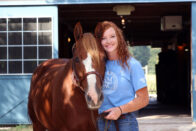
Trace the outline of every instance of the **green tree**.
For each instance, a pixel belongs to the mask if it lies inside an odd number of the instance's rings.
[[[160,54],[161,50],[160,48],[150,48],[150,58],[148,62],[148,72],[151,74],[155,74],[155,66],[158,62],[158,54],[159,52]]]
[[[141,62],[141,63],[143,67],[147,65],[148,67],[148,73],[153,74],[155,74],[155,66],[158,62],[158,53],[162,50],[159,48],[152,48],[149,46],[132,46],[134,47],[129,47],[129,50],[134,57]]]
[[[150,47],[148,46],[133,46],[135,47],[130,47],[129,50],[134,57],[139,61],[141,62],[142,66],[146,66],[147,65],[150,58]]]

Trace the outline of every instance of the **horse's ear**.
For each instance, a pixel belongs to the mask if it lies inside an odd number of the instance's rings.
[[[102,23],[100,21],[96,26],[94,33],[96,38],[101,38],[102,32],[103,32],[102,29],[103,31],[102,27]]]
[[[83,34],[83,30],[81,25],[80,22],[77,22],[74,28],[74,35],[75,41],[79,40],[82,36]]]

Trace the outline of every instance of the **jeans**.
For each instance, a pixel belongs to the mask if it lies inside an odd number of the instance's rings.
[[[117,120],[118,125],[119,129],[119,131],[139,131],[138,127],[138,123],[137,121],[134,113],[128,113],[126,114],[125,114]],[[116,129],[115,122],[112,120],[108,120],[108,121],[102,117],[99,117],[97,121],[97,125],[98,127],[97,131],[104,131],[105,129],[106,128],[107,130],[108,131],[116,131]],[[106,123],[106,127],[105,126]]]

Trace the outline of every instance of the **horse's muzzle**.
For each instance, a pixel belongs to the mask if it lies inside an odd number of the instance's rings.
[[[94,109],[98,109],[101,105],[103,101],[103,96],[102,92],[101,92],[97,94],[97,96],[90,94],[86,93],[88,94],[85,94],[85,98],[89,109],[93,110]]]

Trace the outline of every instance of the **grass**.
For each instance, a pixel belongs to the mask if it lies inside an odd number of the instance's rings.
[[[154,74],[147,74],[146,77],[148,89],[149,94],[156,94],[157,90],[156,92],[156,75]]]
[[[33,131],[32,126],[30,125],[20,125],[18,126],[4,129],[0,129],[0,131]]]

